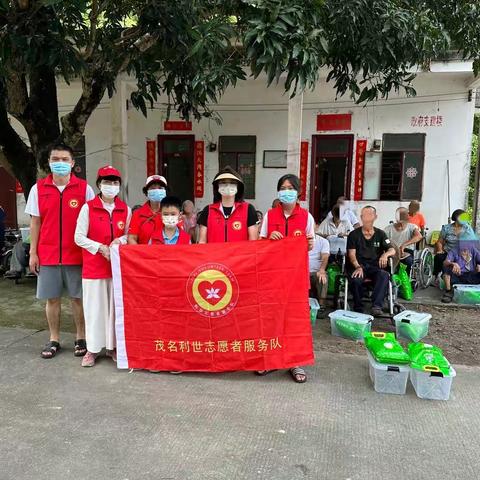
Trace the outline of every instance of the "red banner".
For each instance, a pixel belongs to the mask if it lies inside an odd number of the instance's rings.
[[[147,172],[147,177],[148,177],[155,174],[156,172],[156,144],[155,140],[147,140],[146,143],[146,150]]]
[[[317,114],[317,131],[324,131],[347,130],[351,130],[351,124],[352,116],[349,112],[348,114]]]
[[[204,141],[195,141],[194,164],[195,179],[194,192],[194,198],[202,198],[204,195],[204,154],[205,150],[204,145]]]
[[[188,121],[165,121],[164,124],[164,130],[167,131],[191,131],[192,129],[192,122]]]
[[[298,197],[300,201],[305,201],[306,199],[307,180],[308,164],[308,155],[309,143],[306,141],[302,141],[300,151],[300,169],[299,174],[301,189],[302,194]]]
[[[356,145],[355,165],[354,190],[354,200],[362,200],[363,196],[364,167],[365,159],[365,154],[367,146],[367,140],[361,139],[362,140],[357,140]]]
[[[276,369],[313,364],[314,360],[308,301],[308,266],[307,243],[304,238],[286,238],[280,241],[251,241],[231,243],[176,246],[156,245],[137,245],[117,246],[112,249],[112,261],[116,315],[117,367],[169,371],[224,371]]]

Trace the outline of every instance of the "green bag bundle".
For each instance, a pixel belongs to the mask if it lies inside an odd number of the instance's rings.
[[[365,345],[374,358],[378,363],[389,364],[409,364],[410,358],[401,345],[396,339],[394,333],[374,332],[365,334]]]
[[[401,323],[399,326],[399,331],[402,337],[413,340],[415,342],[417,342],[428,334],[428,323],[421,325],[405,323]]]
[[[338,319],[335,324],[337,329],[341,335],[347,338],[354,340],[361,340],[369,329],[370,328],[370,324],[357,323],[351,322],[347,320]]]
[[[444,375],[449,376],[451,371],[450,365],[447,359],[445,358],[441,349],[433,345],[422,343],[410,343],[408,346],[408,351],[410,358],[410,366],[414,369],[426,372],[440,372]]]
[[[399,288],[399,293],[402,298],[406,300],[411,300],[413,297],[413,291],[409,276],[407,272],[407,268],[405,264],[400,263],[398,269],[398,273],[394,275],[394,280]]]
[[[335,264],[329,264],[326,270],[328,282],[328,294],[332,296],[335,292],[335,283],[337,276],[341,274],[341,267]]]

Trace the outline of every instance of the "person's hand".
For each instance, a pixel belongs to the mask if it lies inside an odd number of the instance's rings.
[[[39,267],[40,267],[38,254],[33,253],[33,255],[31,252],[29,259],[29,268],[32,274],[38,275],[39,271]]]
[[[343,233],[339,233],[338,236],[339,238],[343,238],[347,236],[347,235]]]
[[[404,250],[405,247],[403,245],[399,247],[399,252],[400,258],[404,256],[405,253]]]
[[[384,269],[387,266],[388,262],[388,256],[386,254],[382,254],[379,259],[379,264],[380,268]]]
[[[115,245],[119,245],[121,244],[121,240],[118,238],[115,239],[111,242],[110,247],[114,246]]]
[[[101,245],[99,248],[98,252],[107,260],[110,261],[110,252],[109,247],[105,245]]]
[[[270,236],[269,239],[274,240],[280,240],[284,238],[282,234],[281,233],[277,231],[273,231]]]
[[[452,263],[452,272],[456,275],[461,275],[461,271],[460,266],[456,263]]]
[[[364,274],[362,266],[360,266],[356,268],[352,274],[352,278],[363,278],[364,276]]]
[[[327,276],[325,271],[318,271],[317,273],[317,277],[320,284],[325,285],[327,282]]]
[[[476,270],[479,274],[480,272],[480,265],[479,263],[476,267]]]

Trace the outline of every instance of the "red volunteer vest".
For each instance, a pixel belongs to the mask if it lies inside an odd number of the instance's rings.
[[[191,238],[189,234],[185,232],[182,228],[178,228],[179,232],[179,237],[178,237],[176,245],[186,245],[190,244]],[[151,238],[152,244],[155,245],[164,244],[163,229],[155,232],[154,233]]]
[[[136,216],[138,220],[138,237],[137,242],[140,244],[148,244],[150,241],[154,232],[157,230],[162,231],[163,227],[161,212],[154,213],[151,209],[148,200],[145,204],[133,213],[134,218],[131,220],[134,220]]]
[[[248,208],[249,204],[246,202],[235,202],[234,209],[230,217],[226,218],[220,208],[221,204],[219,203],[209,205],[209,210],[207,226],[207,243],[232,242],[248,240]]]
[[[88,238],[106,245],[108,245],[116,238],[120,237],[124,234],[128,213],[128,207],[124,202],[115,197],[115,207],[111,216],[103,206],[99,196],[88,202],[89,214],[89,223]],[[99,252],[93,255],[85,249],[82,249],[83,259],[82,278],[89,279],[106,279],[112,277],[111,267],[111,263],[104,258]]]
[[[38,243],[38,253],[40,265],[82,265],[82,249],[75,244],[74,237],[77,219],[81,208],[85,202],[87,182],[71,174],[70,181],[61,193],[53,182],[53,178],[51,174],[45,178],[37,181],[39,211],[41,219],[41,225]]]
[[[273,231],[279,231],[284,237],[305,236],[305,232],[307,227],[308,217],[308,211],[302,208],[297,204],[294,209],[291,216],[287,218],[285,217],[283,209],[281,205],[269,210],[267,218],[268,222],[268,226],[267,236],[268,238]]]

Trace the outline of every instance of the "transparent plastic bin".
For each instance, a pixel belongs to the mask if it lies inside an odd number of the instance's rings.
[[[449,400],[450,392],[454,377],[456,376],[455,370],[450,365],[450,373],[447,377],[440,372],[430,371],[422,371],[415,369],[411,369],[410,380],[418,397],[423,399],[440,400]]]
[[[454,292],[454,301],[459,304],[480,305],[480,285],[474,285],[458,284],[453,286]]]
[[[318,311],[320,310],[320,306],[318,300],[314,298],[309,298],[310,314],[310,319],[312,326],[315,325],[317,317]]]
[[[352,340],[364,342],[364,334],[371,331],[371,323],[373,319],[373,316],[346,310],[337,310],[329,314],[331,325],[331,333],[333,335]]]
[[[397,338],[402,338],[414,342],[418,342],[428,334],[429,326],[429,322],[432,316],[427,313],[417,312],[410,310],[406,310],[392,317],[395,322]]]
[[[367,351],[369,366],[369,375],[376,392],[380,393],[401,395],[406,393],[407,383],[410,371],[410,367],[406,365],[381,364],[375,361],[372,355]]]

